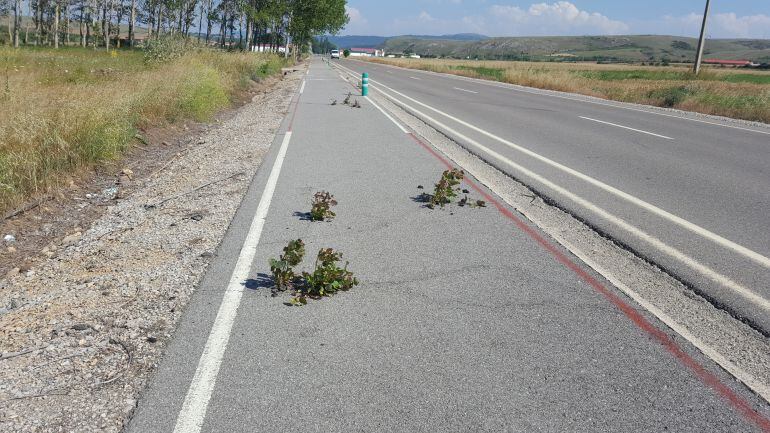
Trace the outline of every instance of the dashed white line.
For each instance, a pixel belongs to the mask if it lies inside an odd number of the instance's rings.
[[[373,81],[372,82],[433,111],[447,118],[497,141],[511,148],[541,161],[625,200],[701,236],[754,261],[770,269],[770,259],[752,250],[727,239],[643,200],[580,172],[505,139],[414,99],[379,82]]]
[[[582,116],[578,116],[582,119],[591,121],[612,126],[641,133],[669,140],[673,140],[673,138],[666,136],[650,132],[629,127],[609,122],[604,121]]]
[[[306,80],[303,80],[300,88],[299,92],[301,95],[304,91],[306,83]]]
[[[372,87],[390,99],[407,108],[418,115],[427,119],[436,125],[477,148],[484,153],[502,162],[527,177],[543,185],[582,207],[619,227],[633,236],[649,244],[659,251],[673,258],[715,282],[734,291],[761,308],[770,311],[770,301],[731,279],[717,272],[662,241],[627,222],[623,219],[611,213],[534,172],[516,163],[510,159],[470,138],[398,99],[376,87]]]
[[[457,90],[470,93],[477,94],[478,92],[461,88],[455,87],[453,88],[456,90]]]
[[[243,283],[247,279],[257,248],[291,137],[292,133],[288,131],[285,135],[267,181],[250,228],[240,252],[222,301],[180,412],[173,433],[199,433],[202,427],[207,408],[227,345],[244,289]]]
[[[420,78],[411,76],[408,78],[415,80],[421,80]]]
[[[406,71],[414,71],[426,74],[437,75],[441,77],[471,82],[477,84],[537,95],[556,98],[626,110],[634,111],[659,116],[711,125],[767,135],[770,135],[770,131],[766,131],[711,121],[655,111],[650,109],[619,105],[619,103],[605,102],[593,99],[577,94],[573,97],[568,94],[558,94],[554,91],[550,91],[521,85],[496,82],[451,74],[420,70],[400,67],[391,65],[383,64],[386,68],[391,68]]]
[[[761,308],[770,311],[770,301],[742,285],[704,265],[667,244],[581,197],[501,155],[408,105],[378,87],[382,87],[458,123],[504,144],[510,147],[613,194],[706,238],[724,247],[732,250],[766,267],[770,267],[770,259],[764,256],[705,229],[618,189],[520,146],[421,102],[378,82],[373,82],[378,85],[371,87],[395,102],[424,117],[460,138],[529,177],[604,219],[609,221],[638,238],[646,242],[665,254],[675,259],[717,283],[734,291]]]

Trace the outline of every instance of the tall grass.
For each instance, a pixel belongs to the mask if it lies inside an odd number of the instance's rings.
[[[621,65],[604,65],[581,63],[541,63],[502,61],[476,61],[437,59],[405,59],[377,58],[370,61],[411,68],[504,82],[545,89],[577,93],[614,100],[681,109],[754,121],[770,123],[770,73],[758,71],[739,72],[714,69],[707,69],[697,77],[684,67],[644,67]]]
[[[162,125],[184,119],[207,120],[217,111],[229,105],[233,95],[253,80],[275,73],[283,66],[283,60],[276,56],[194,49],[168,62],[147,62],[140,51],[107,52],[73,48],[57,50],[0,48],[0,212],[16,205],[30,195],[48,190],[77,169],[119,157],[135,137],[137,129]]]

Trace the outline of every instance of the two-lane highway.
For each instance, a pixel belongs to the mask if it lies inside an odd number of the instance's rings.
[[[449,75],[432,73],[345,59],[337,64],[351,73],[369,72],[372,89],[416,110],[461,143],[511,176],[518,178],[601,231],[689,283],[716,304],[744,318],[768,334],[770,324],[770,128],[662,110]]]

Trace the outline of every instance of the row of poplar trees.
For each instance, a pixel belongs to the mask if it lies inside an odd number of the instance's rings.
[[[22,45],[46,45],[58,48],[61,44],[111,48],[122,44],[133,46],[139,41],[171,35],[188,38],[193,37],[207,44],[247,49],[252,46],[261,45],[273,50],[290,42],[298,47],[307,46],[315,35],[338,32],[349,21],[345,10],[346,0],[25,0],[0,0],[0,16],[7,16],[8,38],[16,48]]]

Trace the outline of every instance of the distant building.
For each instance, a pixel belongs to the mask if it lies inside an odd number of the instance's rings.
[[[355,57],[384,57],[385,55],[384,50],[377,49],[373,48],[350,48],[350,56]]]
[[[704,64],[708,64],[724,66],[737,67],[755,67],[759,65],[751,61],[745,60],[732,60],[710,59],[704,59],[703,62]]]

